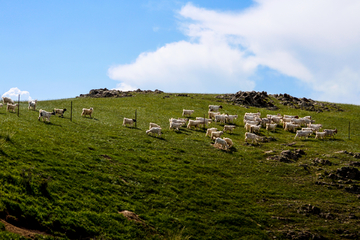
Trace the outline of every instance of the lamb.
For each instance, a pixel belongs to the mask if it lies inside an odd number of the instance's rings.
[[[221,147],[221,149],[225,149],[225,150],[229,149],[229,146],[225,140],[220,138],[221,137],[217,137],[215,140],[214,146],[216,147],[220,145]]]
[[[220,136],[225,132],[221,131],[214,131],[212,132],[211,133],[211,139],[214,139],[218,137],[222,137]]]
[[[186,116],[190,117],[194,112],[194,110],[187,110],[183,109],[183,111],[182,116]]]
[[[212,119],[215,118],[216,115],[220,115],[220,112],[210,112],[209,110],[208,115],[208,117]]]
[[[255,143],[257,143],[257,140],[261,138],[261,137],[253,133],[246,132],[245,135],[245,141],[247,142],[248,139],[252,140],[252,144],[255,140]]]
[[[211,133],[218,130],[216,129],[218,128],[209,128],[209,130],[208,128],[205,136],[211,136]]]
[[[297,128],[301,127],[297,124],[289,123],[285,123],[285,127],[284,130],[287,131],[295,131]]]
[[[193,126],[196,128],[200,126],[202,123],[203,125],[203,122],[199,120],[189,120],[187,127],[189,129],[191,129],[192,125]]]
[[[161,134],[161,128],[158,127],[154,127],[146,131],[146,134],[158,134],[159,137]]]
[[[223,141],[224,139],[229,146],[230,149],[233,145],[233,141],[229,138],[223,138]]]
[[[50,119],[51,115],[55,115],[55,114],[54,110],[53,112],[48,112],[44,110],[40,109],[39,111],[39,115],[38,119],[39,121],[41,117],[42,118],[43,122],[46,118],[47,122],[50,122]]]
[[[136,119],[132,119],[124,117],[123,122],[123,124],[121,125],[126,126],[128,124],[131,126],[133,126],[133,123],[136,122]]]
[[[89,115],[91,119],[91,115],[93,112],[93,108],[92,107],[89,109],[84,108],[83,107],[81,116],[84,116]]]
[[[28,103],[28,109],[29,109],[33,108],[34,112],[36,107],[37,101],[38,100],[29,100]]]
[[[224,125],[224,127],[223,131],[226,132],[227,131],[232,132],[233,130],[233,128],[234,130],[236,126],[234,125]]]
[[[209,111],[214,112],[220,111],[218,110],[224,108],[220,105],[209,105],[208,108],[209,106]]]
[[[15,112],[15,110],[18,105],[19,104],[15,104],[7,103],[7,111],[13,110],[11,111]]]
[[[178,130],[179,130],[179,129],[183,124],[184,123],[180,123],[170,122],[170,125],[169,130],[173,129]]]
[[[295,137],[293,138],[296,139],[297,137],[301,137],[299,138],[303,137],[308,138],[311,134],[312,136],[313,131],[309,130],[305,131],[301,130],[297,130],[296,133]]]
[[[158,124],[150,122],[149,127],[150,130],[152,127],[159,127],[160,129],[160,126]]]
[[[273,123],[267,123],[266,126],[266,130],[269,131],[276,131],[277,124],[276,123],[272,124]]]
[[[334,138],[336,133],[337,133],[337,129],[331,130],[333,129],[324,129],[325,135],[325,136],[329,136]]]
[[[315,139],[322,138],[320,139],[324,139],[326,136],[326,132],[319,132],[316,131],[315,135],[316,133]]]
[[[54,108],[55,115],[58,114],[59,114],[59,117],[63,117],[64,112],[68,109],[65,109],[67,108],[61,109]]]
[[[10,104],[14,104],[14,101],[10,98],[6,97],[2,97],[3,101],[3,104],[10,103]]]

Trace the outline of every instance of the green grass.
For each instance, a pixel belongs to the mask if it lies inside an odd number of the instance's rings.
[[[131,98],[77,98],[38,102],[37,108],[50,111],[54,108],[67,108],[63,118],[52,116],[50,124],[38,121],[38,111],[27,110],[27,103],[20,103],[20,115],[6,112],[4,108],[0,109],[0,217],[12,216],[15,225],[44,231],[60,239],[270,239],[274,236],[283,237],[282,231],[290,230],[297,231],[304,230],[333,239],[341,239],[335,230],[340,229],[356,232],[360,222],[356,219],[348,219],[349,213],[353,213],[360,218],[359,200],[355,194],[348,193],[343,189],[330,188],[315,184],[320,174],[333,171],[357,159],[345,154],[335,154],[336,151],[360,152],[359,106],[338,104],[346,111],[317,113],[283,107],[275,100],[280,109],[276,112],[264,109],[253,108],[247,109],[216,99],[214,95],[190,94],[190,97],[177,97],[163,98],[166,94],[147,94],[136,93]],[[262,129],[261,135],[274,137],[277,141],[255,144],[244,144],[243,113],[261,111],[263,117],[268,113],[295,114],[301,116],[310,115],[325,128],[338,128],[336,139],[317,140],[313,137],[306,140],[297,140],[295,146],[282,145],[294,141],[294,133],[284,132],[280,126],[275,133],[268,133]],[[208,104],[220,104],[224,107],[222,112],[239,115],[234,133],[224,135],[233,139],[234,147],[229,151],[223,151],[212,147],[210,138],[205,137],[205,129],[191,130],[183,128],[178,133],[168,129],[170,117],[181,117],[182,109],[195,109],[194,117],[207,115]],[[302,148],[307,154],[294,163],[284,163],[267,159],[265,151],[272,150],[277,154],[284,150]],[[324,212],[330,212],[337,218],[328,220],[315,215],[307,216],[296,211],[305,204],[317,205]],[[163,128],[161,137],[145,135],[149,122],[155,122]],[[145,224],[129,221],[118,212],[128,210],[138,214]],[[137,111],[137,128],[121,126],[123,117],[134,118]],[[328,166],[313,166],[312,162],[316,157],[331,160],[336,165]],[[81,117],[81,109],[94,107],[93,118]],[[0,230],[0,238],[11,238],[16,239],[16,235]],[[70,122],[70,106],[72,100],[73,106],[73,118]],[[351,139],[348,138],[349,121],[351,125]],[[304,169],[300,164],[308,164],[309,170]],[[213,123],[209,126],[221,128],[219,124]],[[287,222],[274,217],[291,219]]]

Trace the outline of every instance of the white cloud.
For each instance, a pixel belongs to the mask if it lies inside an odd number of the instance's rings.
[[[12,88],[1,96],[4,97],[8,97],[15,101],[19,100],[18,99],[19,94],[20,96],[20,100],[22,101],[26,99],[27,100],[32,100],[32,99],[29,92],[27,91],[21,91],[19,88],[15,87],[16,88]]]
[[[287,76],[293,77],[303,82],[314,91],[308,94],[319,100],[324,100],[332,102],[343,102],[360,104],[360,88],[359,84],[360,80],[360,50],[360,13],[360,1],[354,0],[339,1],[333,0],[304,0],[300,1],[270,0],[258,0],[252,7],[236,12],[222,12],[200,8],[188,3],[179,12],[182,32],[191,40],[169,43],[153,52],[141,53],[134,63],[116,66],[109,69],[108,73],[111,78],[120,81],[124,84],[146,89],[158,89],[175,92],[233,92],[239,90],[253,90],[256,83],[250,80],[257,73],[256,69],[260,66],[265,66]],[[289,88],[295,86],[289,81]]]

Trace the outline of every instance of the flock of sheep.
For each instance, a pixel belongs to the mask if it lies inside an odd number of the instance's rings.
[[[306,138],[315,133],[315,139],[329,137],[333,137],[337,133],[337,129],[324,129],[321,133],[322,124],[314,124],[315,121],[309,116],[299,118],[299,116],[283,115],[279,114],[275,115],[268,114],[265,118],[261,118],[261,113],[245,113],[243,120],[246,131],[245,136],[245,141],[251,140],[253,144],[262,139],[261,135],[257,135],[262,127],[269,131],[275,131],[278,125],[282,125],[285,131],[289,131],[296,132],[295,139],[304,137]],[[208,128],[205,135],[208,136],[214,141],[214,147],[220,148],[226,150],[230,149],[233,145],[233,141],[229,138],[221,137],[225,131],[231,132],[237,127],[233,123],[238,117],[238,115],[221,114],[219,111],[223,107],[219,105],[209,105],[208,118],[198,117],[194,120],[188,118],[194,113],[194,110],[189,110],[183,109],[182,116],[185,118],[169,118],[169,128],[178,131],[186,125],[188,129],[204,127],[213,122],[218,122],[223,123],[223,130],[220,131],[216,128]],[[50,122],[50,115],[58,115],[62,117],[66,109],[59,109],[55,108],[51,113],[41,109],[40,108],[38,120],[42,119],[44,121]],[[4,103],[0,103],[0,107],[6,104],[7,106],[7,111],[11,111],[15,112],[17,105],[9,97],[2,97]],[[161,126],[155,123],[150,123],[149,128],[146,132],[146,134],[154,134],[161,135]],[[132,126],[137,120],[129,118],[123,118],[123,126]],[[91,116],[93,112],[93,108],[82,108],[82,116]],[[36,110],[37,100],[30,100],[28,103],[28,109]]]

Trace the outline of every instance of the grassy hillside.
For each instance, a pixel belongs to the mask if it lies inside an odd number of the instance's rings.
[[[276,112],[264,109],[251,108],[247,109],[216,99],[212,95],[190,94],[189,98],[166,94],[147,94],[135,93],[131,98],[78,98],[38,102],[37,109],[68,108],[64,118],[51,116],[51,124],[38,121],[38,111],[27,110],[27,103],[20,103],[20,114],[6,112],[4,107],[0,109],[0,218],[18,227],[42,231],[47,239],[260,239],[313,237],[335,239],[359,236],[360,210],[357,188],[359,180],[336,177],[336,170],[356,161],[354,154],[334,153],[343,150],[354,153],[360,152],[360,106],[341,105],[343,112],[326,112],[318,113],[299,110],[278,105],[280,109]],[[274,138],[274,141],[251,144],[244,143],[243,113],[259,111],[264,115],[277,113],[304,116],[309,115],[326,128],[338,128],[336,139],[317,140],[312,137],[305,140],[296,140],[293,146],[295,133],[284,132],[280,126],[275,133],[268,133],[262,128],[261,135]],[[235,145],[228,151],[214,148],[204,129],[196,130],[183,128],[178,132],[168,130],[170,117],[181,117],[182,108],[195,110],[193,117],[206,115],[208,104],[220,104],[224,107],[222,112],[239,115],[234,133],[223,135],[232,139]],[[306,153],[298,159],[290,162],[280,162],[274,157],[283,151],[301,149]],[[144,134],[151,121],[161,125],[163,129],[161,138]],[[138,122],[136,128],[122,126],[123,117],[134,118],[136,109]],[[20,235],[8,232],[0,225],[0,239],[21,239]],[[142,222],[129,221],[121,213],[125,209],[138,215]],[[81,117],[81,108],[94,108],[93,118]],[[70,122],[70,106],[72,100],[73,106],[73,118]],[[210,127],[222,128],[221,124],[211,123]],[[351,125],[351,139],[348,138],[349,121]]]

